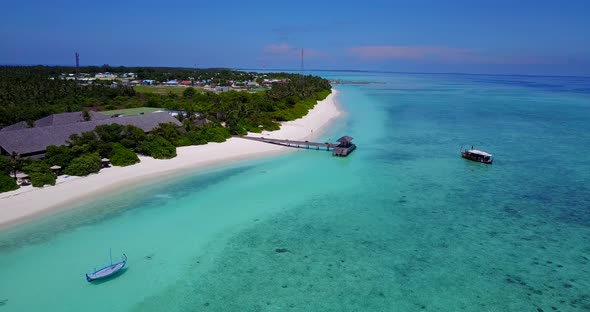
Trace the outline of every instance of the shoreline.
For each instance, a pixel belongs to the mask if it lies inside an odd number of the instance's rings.
[[[122,192],[154,183],[157,178],[170,178],[191,172],[225,166],[243,161],[258,159],[297,151],[296,149],[265,143],[237,138],[230,138],[225,142],[194,146],[178,147],[176,158],[161,160],[139,155],[141,163],[126,167],[113,167],[102,169],[99,173],[81,177],[59,176],[55,186],[36,188],[30,186],[22,187],[16,190],[0,194],[0,231],[48,215],[71,209],[76,202],[93,200],[105,195]],[[310,140],[321,136],[335,119],[343,115],[335,99],[339,92],[333,88],[331,95],[320,101],[302,118],[282,123],[280,130],[257,133],[249,133],[249,135],[278,139],[301,140]]]

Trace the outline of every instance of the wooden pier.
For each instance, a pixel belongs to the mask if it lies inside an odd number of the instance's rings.
[[[339,139],[337,144],[335,143],[325,142],[325,143],[305,141],[300,141],[277,139],[266,138],[262,137],[242,136],[236,136],[236,137],[249,140],[278,145],[294,148],[312,149],[329,151],[332,150],[333,156],[340,156],[344,157],[351,153],[355,148],[356,150],[356,145],[351,143],[352,139],[351,137],[345,136]]]

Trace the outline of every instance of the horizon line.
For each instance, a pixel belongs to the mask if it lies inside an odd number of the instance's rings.
[[[512,73],[514,74],[502,73],[477,73],[455,72],[423,72],[401,71],[375,70],[365,70],[343,69],[307,69],[303,72],[308,71],[313,72],[317,71],[340,72],[355,72],[378,73],[405,74],[418,74],[441,75],[470,75],[493,76],[517,76],[540,77],[559,77],[582,78],[590,78],[590,75],[586,76],[578,75],[569,75],[535,74],[520,74]],[[291,69],[271,68],[269,69],[257,69],[264,71],[280,71],[301,72],[301,69]],[[235,70],[257,70],[250,68],[235,68]]]
[[[590,75],[566,75],[544,74],[494,73],[479,73],[457,72],[423,72],[403,71],[381,70],[349,69],[306,69],[302,72],[354,72],[377,73],[406,74],[418,74],[441,75],[470,75],[493,76],[515,76],[538,77],[557,77],[586,78],[590,78]],[[141,65],[133,65],[129,66],[123,65],[110,65],[108,66],[113,68],[120,67],[133,67],[156,68],[198,69],[225,69],[241,71],[274,71],[278,72],[282,71],[297,72],[301,72],[301,69],[275,68],[257,68],[213,66],[211,67],[197,67],[175,66],[163,66]],[[0,64],[0,67],[5,66],[12,66],[33,67],[38,66],[74,68],[77,66],[71,65],[58,65],[36,64],[6,64]],[[100,67],[104,65],[84,65],[79,67]]]

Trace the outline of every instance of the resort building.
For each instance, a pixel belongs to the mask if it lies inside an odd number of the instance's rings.
[[[54,114],[41,118],[36,121],[31,125],[24,121],[22,121],[0,129],[0,132],[7,131],[17,130],[36,127],[43,127],[70,124],[87,121],[107,119],[111,117],[100,113],[89,111],[85,117],[83,112],[75,112]]]
[[[177,126],[183,126],[178,120],[169,114],[164,112],[122,117],[112,117],[92,112],[88,113],[91,117],[89,121],[84,121],[82,112],[49,115],[35,122],[35,126],[29,129],[27,123],[20,123],[9,126],[0,130],[0,155],[9,155],[15,152],[24,157],[42,158],[48,146],[53,145],[59,146],[67,144],[69,139],[72,134],[78,134],[93,131],[96,126],[109,124],[132,125],[141,129],[146,133],[157,127],[163,123],[171,123]],[[92,116],[97,117],[92,120]]]
[[[54,114],[44,117],[34,122],[34,127],[42,127],[62,125],[72,124],[80,122],[98,120],[109,119],[110,117],[94,111],[89,111],[86,117],[85,117],[83,112],[75,112]]]

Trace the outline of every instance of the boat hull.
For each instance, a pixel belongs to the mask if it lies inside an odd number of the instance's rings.
[[[86,274],[86,278],[88,282],[90,282],[109,277],[117,274],[118,273],[125,267],[126,261],[121,261],[123,262],[116,263],[112,265],[108,266],[94,272],[95,273]]]
[[[461,152],[461,154],[462,158],[463,158],[476,162],[487,164],[492,164],[493,162],[493,160],[492,159],[486,160],[481,157],[474,156],[473,154],[469,154],[464,152]]]

